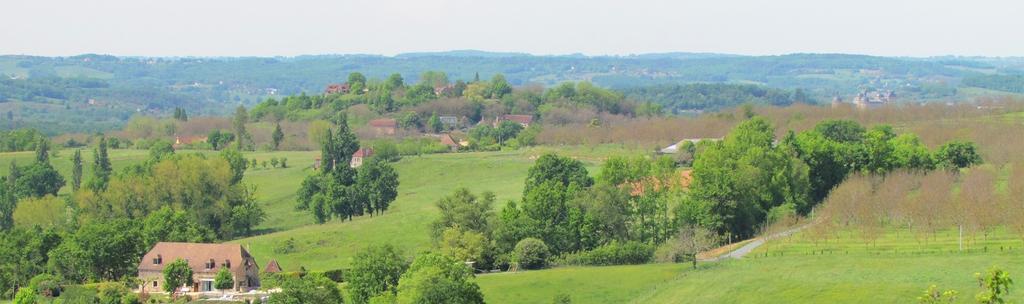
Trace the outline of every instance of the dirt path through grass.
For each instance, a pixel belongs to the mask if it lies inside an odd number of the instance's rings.
[[[743,241],[747,243],[732,251],[712,258],[698,259],[702,262],[713,262],[722,260],[727,258],[738,259],[743,257],[762,245],[767,241],[778,238],[785,237],[804,229],[814,223],[812,222],[795,227],[779,232],[766,236],[756,238],[748,241]]]

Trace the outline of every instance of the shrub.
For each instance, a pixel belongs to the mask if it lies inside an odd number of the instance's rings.
[[[296,251],[296,246],[295,242],[296,242],[294,238],[289,238],[281,243],[274,247],[273,252],[277,254],[285,254],[292,253]]]
[[[116,282],[111,282],[107,283],[103,283],[97,284],[98,296],[98,304],[136,304],[140,303],[138,297],[128,288],[124,284]]]
[[[373,145],[373,149],[375,153],[373,157],[389,162],[394,162],[400,160],[401,156],[400,155],[398,146],[394,142],[388,141],[381,141]]]
[[[38,295],[45,297],[56,297],[60,296],[62,289],[59,278],[49,274],[41,274],[31,278],[29,285],[29,289],[36,293]]]
[[[679,253],[677,249],[675,244],[671,244],[666,242],[657,247],[655,254],[655,261],[662,263],[679,263],[687,261],[688,257]]]
[[[96,288],[78,285],[69,285],[71,286],[66,286],[60,296],[55,303],[93,303],[97,301],[97,292]]]
[[[767,218],[768,223],[772,224],[777,223],[788,218],[793,218],[797,215],[795,205],[791,203],[786,203],[781,205],[777,206],[771,208],[767,214]]]
[[[614,241],[613,242],[600,246],[589,251],[574,253],[565,255],[559,260],[560,264],[571,265],[599,266],[620,265],[642,264],[651,262],[654,258],[655,246],[633,241],[621,243]]]
[[[344,282],[345,280],[345,270],[341,269],[333,269],[335,270],[330,270],[323,272],[323,276],[335,282],[340,283]]]
[[[568,294],[564,293],[560,293],[555,295],[552,301],[553,304],[570,304],[572,303],[571,296]]]
[[[283,282],[282,291],[271,295],[268,302],[273,304],[300,303],[322,304],[331,303],[342,303],[343,299],[337,284],[322,276],[313,275],[298,279],[289,279]]]
[[[16,294],[13,300],[13,303],[22,304],[35,304],[38,300],[35,292],[28,288],[21,288]]]
[[[525,238],[517,243],[514,250],[514,261],[518,263],[521,268],[528,269],[539,269],[545,267],[547,264],[547,259],[549,255],[549,248],[543,241],[535,238]]]

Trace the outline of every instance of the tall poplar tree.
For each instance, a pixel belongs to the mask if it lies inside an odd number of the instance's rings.
[[[72,160],[73,164],[72,175],[72,185],[73,191],[77,191],[80,189],[82,178],[83,169],[81,155],[81,150],[79,149],[75,151]]]
[[[97,148],[94,152],[93,172],[93,176],[90,182],[90,188],[94,191],[106,190],[112,171],[112,169],[107,149],[107,142],[105,137],[101,137]]]

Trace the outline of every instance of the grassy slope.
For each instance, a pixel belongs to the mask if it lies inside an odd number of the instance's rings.
[[[343,267],[348,264],[353,252],[374,243],[390,243],[410,254],[429,247],[430,241],[428,232],[429,224],[437,213],[434,202],[459,187],[467,187],[476,192],[487,190],[496,192],[499,208],[508,200],[518,198],[527,169],[531,165],[531,161],[517,153],[500,152],[429,155],[420,157],[407,157],[396,164],[400,179],[399,196],[388,211],[382,216],[356,218],[350,222],[333,221],[320,225],[312,225],[236,241],[249,247],[251,252],[263,264],[268,259],[277,259],[286,270],[296,270],[300,265],[312,270],[323,270]],[[312,215],[293,211],[294,189],[284,205],[272,207],[290,212],[299,221],[311,221]],[[274,248],[289,238],[296,239],[296,252],[285,254],[274,253]],[[296,177],[300,183],[303,176]]]
[[[925,245],[908,232],[891,230],[871,245],[866,245],[856,232],[846,231],[834,234],[830,240],[814,245],[804,231],[790,238],[775,240],[756,250],[752,256],[741,260],[702,264],[698,270],[691,270],[683,265],[663,264],[632,266],[552,269],[502,277],[491,275],[480,276],[478,280],[489,303],[547,302],[558,292],[571,293],[575,303],[631,302],[636,303],[885,303],[912,302],[930,285],[934,284],[943,289],[959,290],[961,303],[970,303],[979,290],[973,275],[996,265],[1019,279],[1024,272],[1024,247],[1018,236],[1004,231],[994,231],[987,239],[979,233],[973,240],[965,234],[968,252],[958,252],[956,234],[951,231],[939,231]],[[1011,298],[1016,302],[1024,301],[1024,293],[1013,292]],[[810,253],[825,250],[827,254]]]
[[[971,302],[978,288],[972,274],[984,270],[993,265],[998,265],[1012,274],[1021,274],[1024,269],[1021,265],[1024,259],[1020,251],[1010,253],[883,256],[858,255],[844,256],[817,256],[813,257],[797,256],[750,259],[709,266],[682,276],[661,288],[650,297],[638,298],[636,302],[657,303],[787,303],[799,302],[808,303],[886,303],[913,302],[932,283],[944,289],[954,289],[961,292],[961,302]],[[1017,301],[1024,298],[1016,292],[1012,298]]]
[[[261,264],[275,258],[285,270],[296,270],[301,266],[309,270],[327,270],[347,267],[354,252],[373,244],[391,244],[401,249],[408,255],[430,248],[429,225],[438,213],[434,203],[440,198],[451,193],[458,187],[466,187],[475,193],[491,191],[497,195],[496,212],[509,200],[514,200],[520,197],[528,168],[539,155],[549,152],[555,152],[576,157],[584,162],[593,175],[596,171],[596,165],[609,155],[631,155],[639,152],[628,147],[604,146],[596,148],[564,147],[560,148],[535,148],[516,151],[462,153],[405,157],[395,165],[400,177],[399,196],[383,216],[355,218],[352,222],[331,221],[324,224],[312,224],[312,215],[294,209],[294,193],[305,176],[309,174],[309,169],[285,169],[262,175],[259,171],[248,173],[246,179],[260,187],[261,202],[270,216],[261,228],[273,230],[271,233],[234,241],[246,245]],[[295,239],[296,251],[289,253],[279,253],[273,250],[289,239]]]
[[[550,303],[556,294],[569,294],[574,303],[624,303],[636,298],[648,295],[653,291],[652,287],[677,277],[686,266],[681,264],[648,264],[650,265],[597,267],[569,267],[538,271],[528,271],[516,273],[506,273],[483,275],[477,276],[477,281],[483,292],[487,303]]]

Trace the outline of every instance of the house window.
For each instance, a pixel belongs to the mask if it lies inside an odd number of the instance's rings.
[[[216,265],[214,260],[212,259],[210,259],[206,264],[206,269],[213,269],[215,266]]]
[[[225,260],[225,263],[222,264],[222,267],[227,268],[231,268],[231,264],[230,260]]]
[[[157,257],[153,259],[153,263],[154,265],[158,265],[162,264],[162,257],[161,255],[157,255]]]
[[[158,281],[153,281],[152,286],[153,287],[155,288],[159,286],[156,285],[158,285]]]

